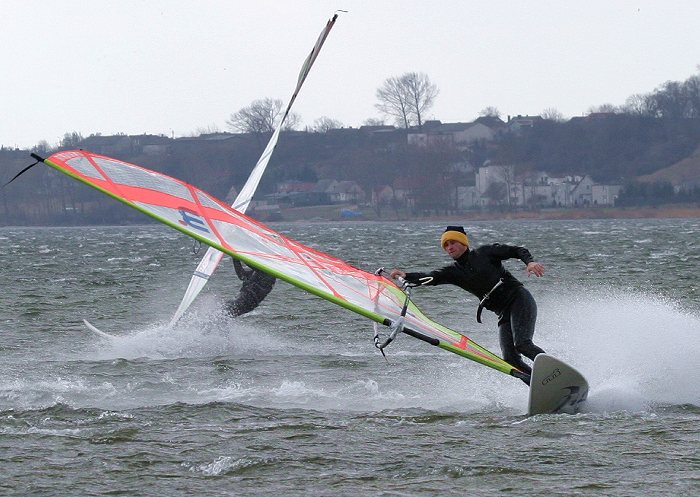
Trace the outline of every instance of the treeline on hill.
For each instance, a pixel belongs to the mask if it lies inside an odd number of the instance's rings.
[[[500,162],[519,165],[545,171],[552,176],[562,176],[570,174],[590,174],[597,182],[616,182],[628,180],[651,173],[669,166],[692,154],[700,143],[700,119],[676,118],[657,118],[624,114],[609,114],[599,117],[574,118],[566,122],[542,121],[531,128],[524,129],[518,134],[504,134],[499,139],[493,157]]]
[[[678,192],[668,183],[638,183],[635,178],[666,167],[690,155],[700,142],[700,119],[663,119],[624,115],[605,118],[563,122],[543,121],[518,133],[503,133],[491,143],[476,143],[466,151],[447,144],[425,148],[407,146],[406,131],[397,129],[390,132],[370,133],[359,130],[337,130],[328,133],[284,132],[259,188],[259,195],[273,193],[279,183],[286,181],[315,182],[322,179],[354,180],[363,188],[369,201],[372,191],[380,186],[401,184],[411,189],[417,210],[441,209],[457,186],[474,185],[474,175],[453,166],[466,163],[479,165],[488,159],[496,163],[515,164],[518,176],[543,170],[553,177],[590,174],[597,182],[621,183],[625,185],[618,201],[618,205],[643,205],[700,200],[697,190]],[[117,224],[144,222],[145,218],[102,194],[42,165],[37,165],[0,192],[0,208],[4,225]],[[233,200],[229,191],[232,186],[240,189],[256,162],[266,138],[247,134],[224,140],[166,140],[165,153],[151,154],[123,152],[109,155],[182,179],[229,202]],[[3,183],[31,162],[29,151],[2,150],[0,154]],[[92,149],[87,140],[72,148]]]
[[[485,161],[514,165],[518,176],[522,178],[535,171],[544,171],[551,177],[589,174],[597,182],[624,184],[618,205],[643,205],[700,200],[698,187],[692,187],[679,191],[669,183],[639,183],[636,178],[665,168],[691,155],[700,143],[700,76],[694,76],[683,82],[667,82],[650,94],[632,96],[622,107],[602,106],[585,116],[564,121],[556,118],[535,120],[533,127],[497,133],[495,140],[457,147],[446,140],[424,148],[407,145],[407,135],[411,130],[389,127],[373,127],[333,129],[322,132],[284,131],[259,188],[259,195],[273,193],[279,183],[290,180],[312,182],[323,179],[354,180],[364,189],[369,203],[373,191],[382,186],[399,184],[410,190],[417,211],[442,208],[457,186],[474,185],[474,175],[461,165],[481,166]],[[56,149],[83,148],[147,167],[189,182],[222,199],[232,201],[230,187],[240,188],[247,178],[269,138],[269,134],[251,133],[230,134],[226,136],[170,139],[166,137],[84,137],[70,132]],[[40,164],[0,191],[0,212],[3,225],[64,224],[119,224],[145,221],[142,215],[89,188]],[[1,148],[0,153],[0,180],[3,184],[31,161],[28,151]],[[94,149],[108,138],[121,138],[124,145],[114,151]],[[33,150],[47,156],[53,151],[44,142]],[[152,139],[155,148],[147,149],[142,143]]]
[[[356,128],[323,133],[301,132],[283,132],[276,150],[258,188],[256,199],[275,191],[279,183],[287,181],[316,182],[321,179],[355,180],[367,191],[379,184],[390,184],[394,178],[402,176],[415,159],[406,158],[406,131],[395,129],[379,138]],[[229,203],[251,173],[270,135],[230,134],[223,139],[172,139],[165,137],[119,137],[130,143],[119,150],[106,150],[96,146],[97,142],[104,143],[113,137],[78,137],[73,135],[56,148],[61,150],[81,148],[106,155],[164,173],[192,184]],[[126,224],[144,222],[148,218],[101,193],[39,163],[0,191],[0,225]],[[0,154],[0,182],[4,183],[34,160],[30,156],[30,151],[1,149]],[[155,138],[159,148],[146,153],[143,146],[135,143]],[[34,150],[45,158],[52,150]]]

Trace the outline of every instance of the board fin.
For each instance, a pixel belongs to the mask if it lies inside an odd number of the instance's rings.
[[[550,355],[542,353],[535,357],[531,378],[528,408],[528,415],[565,413],[570,414],[578,413],[587,397],[589,388],[587,380],[575,369],[564,362]]]

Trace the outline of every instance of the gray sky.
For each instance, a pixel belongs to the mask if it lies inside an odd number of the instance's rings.
[[[307,126],[323,115],[336,119],[346,126],[359,127],[367,118],[377,117],[375,92],[386,78],[412,71],[425,72],[441,91],[428,117],[448,122],[472,122],[486,106],[497,107],[502,115],[535,114],[554,107],[567,117],[585,114],[590,107],[608,103],[620,105],[633,93],[648,93],[667,80],[682,81],[697,73],[700,62],[700,2],[693,0],[586,1],[546,0],[395,0],[199,0],[55,0],[0,0],[0,145],[30,147],[43,140],[55,145],[67,131],[84,134],[144,133],[186,136],[213,126],[224,132],[229,115],[259,98],[278,98],[287,103],[302,63],[328,18],[338,9],[343,10],[294,107]]]

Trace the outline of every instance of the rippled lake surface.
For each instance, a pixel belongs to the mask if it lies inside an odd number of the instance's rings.
[[[526,278],[519,260],[506,263],[534,294],[539,307],[536,343],[580,369],[592,385],[583,414],[526,417],[527,389],[520,381],[403,335],[387,349],[388,362],[372,347],[372,325],[364,319],[280,281],[257,311],[234,320],[221,314],[222,303],[236,294],[240,284],[226,259],[192,309],[172,330],[166,327],[204,250],[195,256],[191,239],[162,226],[63,228],[0,228],[0,303],[0,496],[86,495],[181,496],[203,495],[406,496],[464,495],[477,496],[700,496],[700,337],[700,219],[674,220],[509,221],[464,223],[474,245],[497,242],[525,245],[547,269],[544,279]],[[362,223],[273,224],[286,235],[371,271],[381,266],[423,270],[450,263],[437,243],[444,222]],[[455,287],[415,289],[414,300],[430,317],[462,332],[498,353],[495,315],[489,314],[480,326],[475,320],[476,300]],[[82,323],[83,318],[118,337],[110,341],[92,333]]]

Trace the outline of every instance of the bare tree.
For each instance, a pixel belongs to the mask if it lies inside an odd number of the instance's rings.
[[[500,112],[496,107],[492,106],[488,106],[480,111],[479,114],[482,117],[499,117],[499,119],[501,114]]]
[[[494,181],[489,184],[484,193],[485,196],[489,198],[491,205],[503,205],[504,200],[508,199],[508,191],[507,186],[505,182],[498,181]]]
[[[334,119],[324,116],[314,120],[313,131],[319,133],[324,133],[332,129],[338,129],[343,127],[343,123],[338,120]]]
[[[65,133],[63,137],[60,142],[60,147],[65,149],[72,148],[79,148],[79,144],[84,140],[81,134],[75,131],[74,131],[69,133],[69,132]]]
[[[589,107],[588,114],[597,113],[617,113],[621,110],[613,104],[607,103],[596,106]]]
[[[506,203],[509,208],[517,203],[516,181],[515,174],[515,170],[514,166],[503,166],[502,172],[503,182],[506,187]]]
[[[363,123],[364,126],[381,126],[385,125],[385,124],[384,120],[377,118],[367,118]]]
[[[651,117],[655,116],[655,100],[648,95],[634,94],[627,98],[624,105],[621,107],[624,113],[636,116]]]
[[[255,100],[248,106],[243,108],[231,115],[226,124],[234,131],[254,133],[260,133],[273,132],[279,119],[281,119],[280,112],[282,108],[283,102],[278,99],[265,98],[260,100]],[[294,129],[300,121],[300,117],[294,113],[290,113],[287,117],[284,128],[285,130]]]
[[[436,85],[431,82],[426,74],[422,73],[407,73],[402,77],[403,83],[407,91],[409,108],[411,112],[415,117],[417,125],[421,128],[423,121],[423,116],[426,111],[431,108],[439,92]]]
[[[195,137],[203,135],[214,134],[220,133],[221,131],[216,124],[211,124],[204,127],[197,127],[194,132],[192,132],[189,136]]]
[[[50,153],[52,149],[51,145],[45,140],[40,140],[36,146],[31,149],[35,152],[41,155]]]
[[[700,117],[700,75],[694,75],[685,81],[684,86],[687,102],[686,117],[691,118],[696,118]]]
[[[543,110],[541,114],[541,117],[546,120],[557,122],[562,122],[565,120],[563,114],[555,108],[550,107]]]
[[[297,130],[302,120],[301,116],[298,113],[290,112],[287,116],[283,128],[286,131]],[[283,116],[279,116],[280,120]]]
[[[377,90],[376,95],[379,103],[374,106],[382,113],[393,118],[397,124],[407,128],[413,125],[422,126],[424,113],[433,105],[435,99],[439,92],[436,85],[431,82],[426,74],[411,72],[401,76],[388,78],[384,83],[382,87]]]
[[[653,93],[652,98],[654,99],[658,117],[667,118],[681,118],[686,117],[686,110],[688,106],[686,90],[683,83],[675,81],[667,81]]]
[[[399,125],[403,124],[403,127],[407,129],[410,127],[410,120],[408,104],[406,100],[406,96],[401,84],[400,78],[396,77],[391,77],[386,80],[381,88],[377,90],[376,95],[379,103],[374,105],[381,113],[393,118]]]

